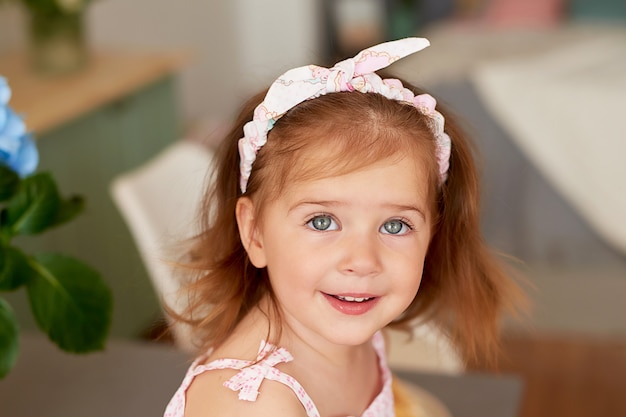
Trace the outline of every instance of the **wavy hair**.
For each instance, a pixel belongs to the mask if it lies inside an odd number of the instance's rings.
[[[502,267],[501,261],[483,242],[479,222],[479,179],[470,142],[453,115],[439,104],[437,109],[446,119],[445,130],[453,141],[447,182],[439,184],[434,139],[426,117],[413,106],[391,100],[374,93],[342,92],[329,94],[300,104],[285,114],[268,134],[267,144],[260,150],[253,166],[246,193],[259,209],[256,218],[263,216],[263,206],[281,193],[289,183],[349,173],[385,159],[411,157],[426,167],[433,225],[420,288],[411,305],[390,325],[408,330],[418,320],[432,320],[446,332],[466,362],[494,358],[498,343],[498,322],[503,309],[514,308],[522,293]],[[264,90],[246,102],[218,150],[213,185],[207,190],[200,216],[200,233],[189,241],[189,247],[181,264],[191,279],[184,289],[189,301],[187,309],[181,314],[170,313],[174,318],[190,324],[198,333],[203,349],[223,343],[242,319],[267,294],[273,302],[272,321],[280,332],[280,310],[276,304],[265,268],[259,270],[251,264],[241,242],[235,216],[235,205],[242,194],[239,188],[239,157],[237,143],[242,134],[244,124],[252,119],[253,110],[264,97]],[[424,91],[403,83],[418,95]]]

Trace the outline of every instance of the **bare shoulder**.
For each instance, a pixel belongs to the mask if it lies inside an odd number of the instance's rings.
[[[244,417],[248,416],[263,417],[287,416],[294,417],[307,417],[306,411],[292,390],[281,383],[267,379],[262,382],[257,400],[253,402],[238,399],[238,393],[223,386],[223,383],[236,374],[237,370],[227,369],[223,370],[214,370],[202,373],[195,378],[187,391],[186,400],[185,417],[200,417],[215,416]]]

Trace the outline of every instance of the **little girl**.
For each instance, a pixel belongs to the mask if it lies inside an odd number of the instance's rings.
[[[447,333],[466,361],[492,356],[497,334],[497,319],[503,307],[514,301],[515,288],[485,246],[479,233],[478,180],[468,143],[455,121],[428,95],[396,79],[383,79],[374,72],[429,45],[427,39],[409,38],[374,46],[328,69],[312,65],[293,69],[280,76],[266,91],[252,98],[244,107],[220,149],[214,186],[204,200],[203,231],[197,236],[186,263],[198,273],[188,288],[189,307],[181,319],[194,326],[203,341],[201,351],[166,409],[165,417],[248,416],[365,416],[395,416],[391,374],[386,364],[382,331],[387,325],[408,328],[418,320],[432,320]]]

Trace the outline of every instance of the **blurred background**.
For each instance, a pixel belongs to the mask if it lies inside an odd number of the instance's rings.
[[[519,260],[514,262],[534,287],[529,290],[532,307],[527,320],[506,322],[502,370],[523,374],[528,383],[523,415],[626,415],[626,405],[617,390],[626,382],[626,196],[626,121],[622,113],[626,106],[626,2],[622,0],[238,0],[225,1],[93,0],[80,15],[80,31],[52,39],[52,29],[33,28],[35,19],[19,0],[0,2],[0,74],[6,77],[14,92],[12,104],[37,136],[42,168],[55,171],[63,190],[85,194],[89,208],[85,217],[39,242],[24,242],[34,248],[60,248],[92,263],[113,287],[115,306],[112,336],[124,338],[148,337],[161,316],[160,303],[130,232],[110,198],[108,189],[114,177],[144,164],[172,143],[188,140],[215,147],[240,103],[288,68],[308,63],[331,64],[377,42],[408,36],[427,36],[433,46],[392,66],[390,71],[428,90],[460,116],[476,140],[484,185],[483,227],[488,243]],[[24,295],[10,294],[25,329],[34,327]],[[561,409],[556,409],[554,392],[562,392]],[[476,364],[476,370],[489,371],[483,364]]]

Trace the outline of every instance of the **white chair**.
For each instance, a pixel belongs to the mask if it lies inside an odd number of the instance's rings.
[[[181,140],[171,145],[145,164],[131,171],[122,174],[115,178],[111,185],[110,190],[113,199],[129,228],[156,291],[161,300],[176,311],[181,311],[184,307],[184,297],[178,297],[179,283],[170,267],[171,255],[167,253],[167,247],[178,240],[186,238],[193,234],[201,197],[207,185],[206,183],[213,159],[213,154],[210,148],[196,142]],[[177,346],[186,351],[193,351],[189,330],[181,324],[172,324],[171,328]]]
[[[206,181],[209,170],[212,166],[213,155],[211,149],[194,141],[179,141],[164,150],[152,160],[137,169],[121,175],[114,180],[111,187],[111,194],[131,232],[157,293],[165,303],[179,312],[184,306],[184,297],[178,297],[179,284],[167,262],[167,255],[162,252],[172,241],[192,235],[201,195],[207,186]],[[462,372],[463,365],[457,354],[439,330],[429,323],[415,327],[413,340],[408,343],[406,334],[395,331],[388,331],[390,365],[398,368],[449,373]],[[179,324],[172,324],[172,329],[177,347],[189,351],[194,350],[189,329]]]

